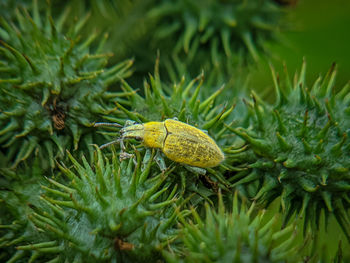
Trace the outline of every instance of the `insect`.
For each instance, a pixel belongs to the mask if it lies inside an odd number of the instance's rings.
[[[149,122],[142,124],[128,124],[120,130],[120,138],[99,147],[104,148],[114,143],[121,142],[122,147],[123,149],[123,140],[130,138],[140,139],[146,147],[159,149],[166,157],[173,161],[195,168],[205,168],[214,167],[220,164],[224,159],[224,154],[212,138],[209,137],[206,133],[199,129],[187,124],[174,119],[167,119],[162,122]],[[113,126],[122,127],[121,125],[113,123],[95,123],[94,127],[101,126]],[[164,166],[160,163],[157,163],[163,171],[165,168],[165,164],[163,160]],[[195,172],[202,173],[204,172],[197,169]]]

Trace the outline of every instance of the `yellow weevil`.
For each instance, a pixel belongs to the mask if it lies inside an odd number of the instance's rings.
[[[224,159],[224,154],[212,138],[209,137],[206,133],[199,129],[174,119],[167,119],[162,122],[149,122],[142,124],[133,124],[125,127],[120,130],[120,138],[99,147],[103,148],[120,141],[123,148],[123,140],[130,138],[140,139],[146,147],[160,149],[170,160],[196,168],[207,168],[219,165]],[[110,126],[123,127],[116,123],[95,123],[94,127],[101,126]],[[162,170],[166,169],[164,161],[158,164]],[[205,171],[196,169],[196,172],[201,173],[205,173]]]

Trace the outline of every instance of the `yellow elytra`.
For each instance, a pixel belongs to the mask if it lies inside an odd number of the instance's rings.
[[[154,148],[158,148],[171,160],[180,163],[202,168],[207,168],[219,165],[224,159],[224,154],[212,138],[202,131],[192,126],[173,119],[168,119],[163,122],[150,122],[142,124],[137,124],[126,127],[120,130],[121,139],[132,138],[141,139],[146,147]]]

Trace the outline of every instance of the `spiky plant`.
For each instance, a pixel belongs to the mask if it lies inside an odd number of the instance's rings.
[[[255,204],[248,206],[245,202],[239,204],[236,192],[232,205],[232,212],[228,212],[225,208],[221,194],[219,196],[218,211],[206,204],[204,218],[197,213],[195,209],[191,209],[194,221],[182,220],[180,239],[183,244],[183,248],[181,252],[175,254],[171,251],[164,254],[168,262],[271,262],[298,262],[295,260],[301,260],[301,256],[297,254],[297,247],[293,224],[284,229],[281,229],[276,216],[272,218],[267,217],[261,209],[255,216]]]
[[[102,30],[110,32],[110,37],[105,47],[108,50],[112,50],[115,55],[112,59],[112,61],[124,59],[136,56],[138,51],[142,50],[143,54],[148,56],[143,46],[139,44],[143,42],[143,37],[148,34],[150,25],[145,14],[152,4],[153,4],[154,0],[138,0],[134,1],[124,0],[102,0],[98,1],[78,0],[71,0],[66,3],[72,10],[73,15],[80,17],[85,12],[91,13],[91,18],[87,23],[87,27],[81,31],[84,34],[90,34],[89,28],[98,28]],[[154,58],[155,54],[151,54],[151,58],[148,58],[148,64],[151,68],[154,62]],[[59,3],[63,1],[53,1],[54,3],[58,2]],[[151,70],[150,67],[147,72]],[[139,66],[142,66],[140,62]]]
[[[184,201],[176,196],[174,190],[168,188],[164,181],[171,172],[171,169],[164,173],[151,177],[150,171],[153,164],[152,159],[146,163],[145,169],[141,170],[141,158],[139,154],[134,165],[133,160],[119,162],[115,150],[111,159],[106,158],[98,148],[93,164],[90,165],[84,157],[81,164],[68,153],[69,157],[73,164],[73,168],[68,168],[62,165],[58,166],[69,179],[69,183],[62,184],[53,179],[48,179],[50,185],[42,186],[44,193],[40,197],[43,203],[41,207],[32,207],[31,211],[26,214],[34,227],[31,236],[25,235],[16,238],[21,240],[15,244],[18,252],[12,257],[31,257],[30,261],[37,260],[50,259],[56,262],[155,262],[160,256],[160,250],[176,237],[176,231],[173,227],[177,214],[173,205],[181,206]],[[179,213],[184,216],[187,212],[183,210]]]
[[[182,79],[180,83],[176,83],[172,85],[165,84],[161,81],[158,69],[158,61],[157,59],[154,76],[150,75],[150,80],[144,82],[144,96],[139,95],[134,89],[125,82],[122,87],[125,93],[127,100],[123,101],[117,105],[118,110],[114,112],[109,116],[104,118],[110,122],[114,122],[124,125],[126,118],[140,123],[144,123],[150,121],[163,121],[169,118],[176,118],[181,121],[207,131],[210,136],[221,146],[232,144],[234,137],[230,133],[224,123],[226,121],[233,125],[230,115],[234,109],[232,102],[236,99],[231,97],[227,103],[217,103],[218,97],[224,89],[223,86],[205,99],[206,85],[203,74],[189,81]],[[223,163],[216,169],[208,168],[207,176],[198,178],[198,175],[185,169],[179,164],[175,163],[176,167],[175,173],[179,175],[168,179],[181,186],[179,190],[188,194],[195,192],[206,198],[210,195],[214,194],[218,187],[222,187],[227,189],[228,184],[223,176],[225,170],[232,168]],[[112,140],[119,136],[119,130],[104,132],[104,134],[110,134]],[[145,150],[142,144],[133,141],[128,145],[135,145],[141,151]],[[132,153],[133,149],[126,144],[128,152]],[[222,149],[227,152],[231,152],[230,147]],[[165,158],[168,166],[173,162]]]
[[[32,156],[34,152],[38,151],[43,167],[54,166],[53,158],[63,158],[65,149],[93,151],[88,145],[99,140],[99,137],[91,127],[91,123],[96,119],[113,111],[115,107],[114,101],[118,94],[110,90],[120,79],[129,75],[129,68],[132,62],[128,61],[116,65],[110,68],[105,68],[110,54],[102,54],[107,35],[102,38],[93,52],[90,48],[91,44],[97,37],[96,33],[92,32],[89,38],[81,41],[79,37],[79,32],[86,22],[88,16],[83,18],[67,29],[63,27],[69,16],[69,9],[63,12],[60,18],[54,21],[50,14],[50,7],[47,7],[45,19],[39,14],[37,2],[33,1],[33,16],[31,17],[26,9],[16,13],[18,19],[12,24],[2,18],[0,34],[1,39],[0,58],[0,136],[1,148],[9,158],[13,167]]]
[[[350,161],[348,157],[350,153],[350,143],[348,138],[350,126],[349,112],[350,98],[348,94],[350,88],[348,84],[341,89],[335,90],[336,68],[334,64],[325,78],[319,77],[312,86],[308,86],[305,80],[306,64],[304,60],[300,75],[296,75],[293,83],[286,72],[286,82],[280,83],[279,78],[272,68],[272,72],[277,98],[276,103],[272,106],[264,103],[254,96],[252,107],[254,114],[252,114],[249,128],[237,128],[231,130],[246,141],[241,153],[234,154],[235,164],[244,166],[247,170],[231,176],[231,182],[241,189],[246,189],[253,185],[257,186],[257,191],[251,191],[249,196],[261,203],[268,204],[279,196],[286,221],[295,213],[305,218],[304,228],[319,226],[320,215],[323,210],[326,216],[334,215],[350,240],[350,222],[348,210],[350,199],[349,191],[350,187]]]
[[[158,25],[154,33],[154,41],[157,47],[166,40],[173,44],[167,46],[175,48],[173,50],[176,54],[183,50],[187,55],[198,56],[197,51],[204,50],[206,58],[210,53],[213,64],[222,63],[222,54],[228,58],[232,58],[232,55],[240,53],[246,58],[248,53],[257,61],[260,52],[263,48],[264,42],[273,38],[280,25],[280,21],[283,11],[274,1],[267,0],[259,1],[252,0],[246,1],[217,1],[213,0],[199,1],[173,0],[159,0],[157,5],[151,9],[148,15],[157,21]]]
[[[36,157],[33,162],[31,162],[30,167],[22,167],[15,172],[7,170],[1,170],[0,185],[0,255],[1,261],[12,258],[12,262],[18,262],[18,257],[23,254],[23,251],[19,252],[16,251],[15,246],[28,239],[32,240],[39,237],[38,231],[34,229],[33,224],[29,222],[27,217],[31,212],[33,208],[38,208],[42,207],[39,196],[44,190],[40,187],[48,184],[47,180],[45,180],[43,172],[40,166],[40,160]]]
[[[31,1],[25,0],[16,1],[14,0],[4,0],[0,2],[0,17],[4,17],[6,19],[11,19],[15,16],[15,12],[16,8],[21,7],[28,7]]]

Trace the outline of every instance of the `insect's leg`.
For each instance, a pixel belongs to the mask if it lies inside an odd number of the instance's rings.
[[[206,174],[206,170],[204,168],[194,167],[196,166],[182,165],[189,171],[197,174],[204,175]]]
[[[135,155],[127,153],[125,150],[126,148],[124,144],[124,139],[122,138],[120,138],[116,141],[120,142],[120,146],[121,152],[120,150],[119,160],[122,161],[130,158],[134,158],[132,157]]]
[[[128,154],[130,153],[124,152],[122,151],[119,156],[119,160],[121,161],[132,158],[135,156],[132,154]]]
[[[166,170],[167,169],[166,166],[164,159],[160,150],[157,150],[157,152],[154,158],[154,159],[161,170],[162,172]]]
[[[125,147],[124,143],[124,139],[123,138],[119,138],[117,141],[119,140],[120,144],[120,146],[121,152],[125,152],[126,147]]]
[[[113,144],[115,144],[119,142],[121,140],[118,139],[113,141],[112,141],[108,143],[104,144],[98,147],[101,149],[103,149]]]
[[[103,126],[107,126],[120,127],[118,128],[122,127],[123,127],[123,126],[117,123],[111,123],[101,122],[97,122],[96,124],[95,122],[93,126],[96,127]]]
[[[141,171],[144,171],[146,167],[152,156],[152,151],[148,148],[147,148],[142,162]]]

